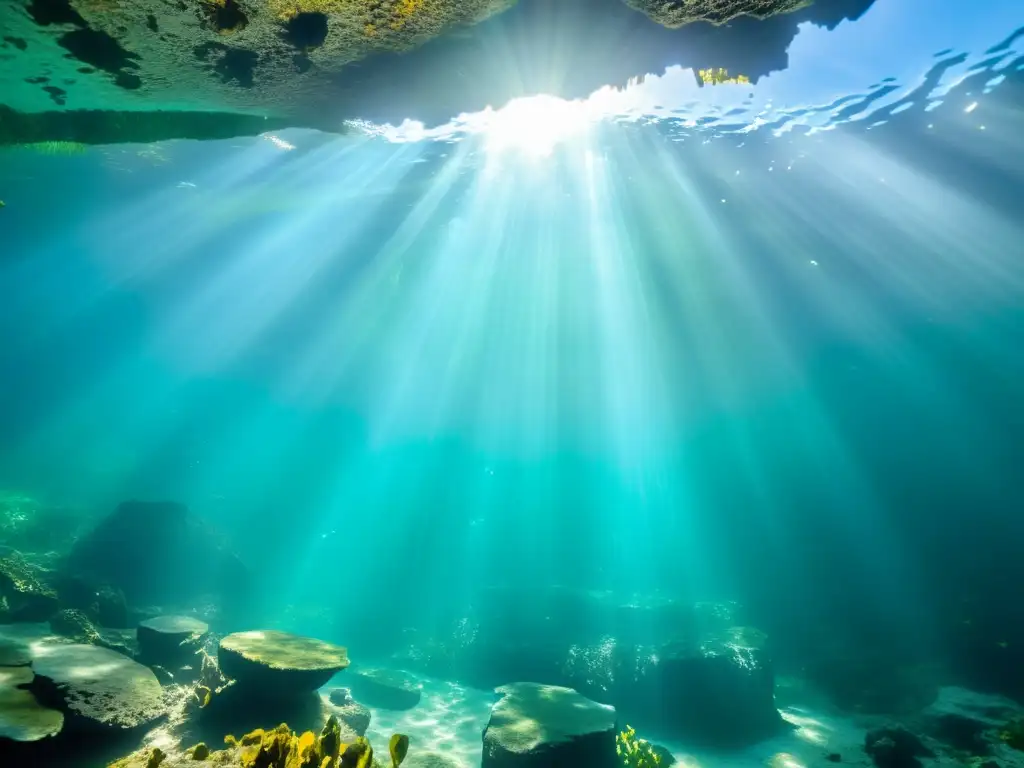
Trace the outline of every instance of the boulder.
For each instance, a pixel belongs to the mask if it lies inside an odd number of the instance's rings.
[[[650,727],[694,743],[724,747],[742,747],[772,735],[785,725],[774,703],[774,677],[763,634],[751,628],[736,627],[726,631],[708,635],[698,643],[678,643],[665,646],[649,657],[638,676],[618,682],[611,699],[626,716]]]
[[[1024,713],[1024,709],[1014,701],[1000,696],[979,693],[956,687],[941,688],[935,701],[921,713],[918,719],[922,731],[941,743],[961,752],[976,756],[983,756],[991,754],[996,743],[1000,742],[999,735],[1006,723],[1018,720]]]
[[[363,737],[368,729],[371,721],[371,712],[366,706],[352,699],[348,688],[333,688],[328,693],[328,699],[332,706],[332,713],[336,715],[341,723],[345,725],[358,735]]]
[[[613,768],[618,765],[615,742],[616,728],[616,713],[613,707],[597,703],[568,688],[524,682],[506,685],[495,689],[502,696],[493,706],[488,724],[484,732],[482,768],[551,768],[568,765],[596,768]]]
[[[412,709],[420,703],[422,685],[411,679],[404,673],[392,670],[377,668],[361,668],[351,673],[350,678],[351,689],[356,697],[370,706],[384,709],[399,710]]]
[[[156,141],[175,137],[222,138],[300,127],[340,131],[348,118],[397,123],[408,116],[436,126],[457,114],[501,105],[516,97],[551,90],[563,98],[583,98],[599,88],[663,70],[667,61],[686,67],[741,67],[752,79],[787,65],[785,52],[802,22],[834,25],[845,16],[858,16],[873,0],[809,4],[803,0],[625,0],[664,26],[678,26],[697,19],[717,21],[745,13],[760,16],[808,5],[807,9],[758,23],[748,18],[724,26],[695,25],[671,33],[640,16],[619,0],[558,0],[557,8],[544,0],[388,0],[230,0],[170,3],[154,0],[114,3],[95,0],[0,0],[5,27],[0,43],[0,90],[6,95],[0,109],[0,143],[60,141],[98,143]],[[544,56],[552,38],[559,40],[559,57],[540,68],[530,64]],[[626,56],[605,55],[618,44],[625,28],[633,42]],[[475,73],[473,78],[451,77],[457,71]],[[495,56],[495,40],[508,55]],[[506,77],[512,66],[522,77]]]
[[[42,569],[30,563],[19,553],[12,551],[0,559],[0,621],[19,622],[37,622],[46,621],[58,608],[58,595],[49,582],[48,574]]]
[[[140,622],[137,631],[137,637],[139,649],[139,660],[147,664],[171,667],[190,661],[201,647],[209,632],[209,625],[202,621],[188,616],[160,616]]]
[[[52,630],[55,634],[71,639],[76,643],[85,644],[97,644],[100,640],[100,635],[87,616],[78,609],[64,609],[59,611],[51,617],[49,623]]]
[[[40,703],[62,711],[71,726],[82,729],[124,730],[149,726],[165,714],[162,690],[157,679],[148,668],[117,652],[91,645],[53,643],[40,650],[34,651],[33,668],[35,675],[30,688]]]
[[[348,667],[347,649],[320,640],[271,630],[232,633],[219,641],[218,656],[220,670],[228,677],[236,681],[240,689],[277,695],[300,694],[314,691],[324,685],[337,673]]]
[[[210,595],[217,595],[227,608],[243,609],[250,597],[251,575],[243,563],[229,548],[220,535],[183,505],[170,503],[125,502],[78,541],[65,562],[64,571],[103,583],[121,591],[129,602],[135,604],[190,604]]]
[[[934,752],[925,745],[920,737],[900,725],[893,725],[872,730],[866,734],[864,749],[878,768],[919,768],[922,764],[919,757],[934,757]]]

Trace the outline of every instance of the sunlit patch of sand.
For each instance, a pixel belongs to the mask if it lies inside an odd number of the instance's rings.
[[[442,752],[469,768],[479,767],[482,756],[482,734],[489,718],[491,706],[497,698],[492,692],[467,688],[450,682],[424,679],[421,700],[417,707],[406,712],[371,708],[372,718],[367,735],[373,745],[385,745],[393,732],[406,733],[410,738],[410,755],[420,751]]]

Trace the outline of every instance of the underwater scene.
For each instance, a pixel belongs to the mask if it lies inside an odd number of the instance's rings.
[[[0,0],[0,768],[184,768],[578,768],[1024,768],[1024,1],[1011,0]]]

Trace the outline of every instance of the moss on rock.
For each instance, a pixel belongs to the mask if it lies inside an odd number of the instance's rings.
[[[223,638],[218,647],[218,658],[221,671],[230,678],[236,680],[240,688],[272,691],[278,694],[299,693],[313,691],[325,684],[335,674],[349,666],[346,649],[320,640],[277,631],[266,630],[234,633]]]
[[[164,715],[166,710],[159,682],[149,669],[119,653],[98,646],[75,644],[54,644],[35,656],[33,663],[36,675],[31,688],[40,701],[58,706],[81,725],[117,729],[128,729],[149,725]]]
[[[77,643],[93,645],[101,641],[100,635],[90,620],[82,611],[75,609],[65,609],[59,611],[50,618],[50,625],[53,632],[58,635],[72,639]]]
[[[7,556],[0,558],[0,594],[6,607],[0,616],[0,620],[19,622],[46,621],[58,609],[58,597],[56,592],[48,582],[46,571],[30,563],[19,553],[13,552]]]
[[[644,13],[657,23],[670,28],[678,28],[691,23],[702,21],[718,24],[723,24],[737,17],[746,15],[758,18],[764,18],[794,11],[812,4],[814,0],[624,0],[629,6]]]

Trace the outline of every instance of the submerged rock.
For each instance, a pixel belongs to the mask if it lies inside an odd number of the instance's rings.
[[[0,559],[0,621],[23,622],[35,622],[46,621],[58,608],[58,595],[49,582],[48,574],[42,569],[29,563],[21,554],[13,551]]]
[[[699,644],[678,643],[662,648],[644,676],[632,691],[619,691],[616,701],[621,700],[620,708],[643,714],[645,721],[688,740],[711,745],[734,747],[744,746],[771,735],[783,727],[784,723],[774,703],[774,676],[763,633],[750,628],[736,627],[706,636]]]
[[[612,768],[617,765],[615,746],[616,712],[613,707],[592,701],[572,689],[533,683],[514,683],[495,689],[503,697],[494,705],[483,738],[483,768],[547,768],[558,765]]]
[[[674,3],[663,0],[625,0],[628,5],[644,13],[659,24],[671,28],[676,28],[692,23],[701,21],[722,24],[742,15],[747,15],[762,18],[795,11],[810,5],[814,0],[733,0],[725,2],[721,0],[678,0]]]
[[[96,646],[76,644],[53,644],[34,656],[33,663],[35,677],[32,683],[32,690],[40,702],[60,709],[76,728],[131,729],[150,725],[165,714],[162,690],[157,679],[148,668],[119,653]]]
[[[86,644],[97,644],[100,639],[100,635],[89,619],[80,611],[76,609],[65,609],[58,612],[51,617],[49,623],[54,633],[73,640],[77,643]]]
[[[335,688],[329,690],[328,699],[332,706],[332,712],[338,717],[339,721],[360,736],[365,735],[371,722],[372,716],[369,708],[354,700],[346,688]]]
[[[63,727],[64,717],[61,712],[40,705],[36,698],[27,688],[32,682],[35,674],[28,665],[0,667],[0,755],[5,751],[4,740],[23,743],[40,741],[57,735]]]
[[[865,751],[879,768],[917,768],[922,765],[920,757],[934,757],[934,752],[925,745],[920,737],[901,726],[895,725],[871,730],[865,737]]]
[[[353,672],[349,677],[351,688],[356,697],[371,706],[384,709],[405,710],[415,708],[420,703],[422,686],[403,673],[397,671],[378,668],[362,668]]]
[[[137,629],[140,662],[170,667],[180,664],[194,656],[201,647],[209,632],[209,625],[202,621],[189,616],[160,616],[141,622]]]
[[[828,22],[839,14],[860,14],[873,0],[817,3],[793,19],[764,30],[716,28],[678,40],[658,25],[675,26],[702,19],[718,22],[742,13],[764,16],[807,5],[803,0],[626,0],[654,21],[648,22],[619,0],[510,0],[387,0],[231,0],[171,3],[155,0],[118,3],[78,0],[27,3],[22,0],[0,0],[0,7],[12,6],[0,46],[5,62],[0,78],[6,106],[0,104],[0,143],[58,141],[96,143],[157,141],[175,137],[222,138],[303,126],[336,132],[347,118],[397,122],[408,116],[436,124],[462,112],[472,112],[545,89],[544,83],[559,83],[557,97],[583,98],[602,86],[623,84],[648,72],[661,72],[666,65],[730,67],[734,62],[757,68],[752,77],[786,66],[786,50],[802,21]],[[541,69],[528,65],[552,38],[560,41],[558,56]],[[602,55],[618,43],[625,29],[634,43],[622,56]],[[507,78],[508,66],[519,69],[522,78]],[[457,71],[476,73],[471,79],[451,77]],[[494,42],[500,38],[504,55],[496,56]]]
[[[245,566],[213,529],[182,505],[170,503],[125,502],[78,541],[65,563],[64,572],[83,575],[122,591],[132,604],[189,604],[211,594],[217,594],[228,609],[242,610],[250,599],[251,575]]]
[[[240,689],[284,695],[307,693],[315,690],[326,684],[335,674],[350,666],[346,649],[320,640],[272,630],[233,633],[223,638],[218,646],[218,658],[221,671],[236,682]]]

